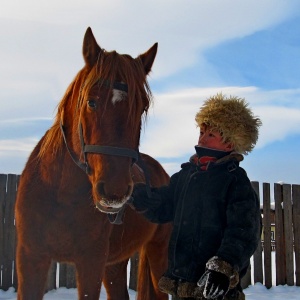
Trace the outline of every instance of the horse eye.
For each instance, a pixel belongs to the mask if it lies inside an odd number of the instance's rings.
[[[88,100],[87,103],[90,108],[95,109],[96,109],[96,101],[94,100]]]

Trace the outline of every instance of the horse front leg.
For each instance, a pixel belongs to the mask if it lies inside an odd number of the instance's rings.
[[[18,286],[17,297],[18,300],[42,300],[45,292],[45,287],[47,279],[48,271],[51,261],[50,257],[40,256],[38,253],[27,251],[22,247],[18,245],[17,252],[17,261],[16,259],[17,267]]]
[[[127,285],[127,269],[128,259],[123,261],[122,262],[111,265],[107,265],[105,269],[105,275],[104,273],[103,283],[105,287],[107,294],[107,300],[129,300],[129,297]]]
[[[108,248],[102,250],[104,251],[100,253],[95,250],[94,252],[90,251],[88,255],[81,256],[75,263],[77,273],[77,277],[78,299],[81,300],[98,300],[100,295],[102,281],[106,262],[107,258]]]
[[[166,224],[164,225],[159,225],[156,230],[152,239],[148,243],[144,245],[139,253],[139,264],[137,296],[137,300],[168,300],[168,295],[161,292],[158,286],[158,282],[161,277],[166,270],[167,269],[168,253],[169,233],[171,229],[171,224]]]

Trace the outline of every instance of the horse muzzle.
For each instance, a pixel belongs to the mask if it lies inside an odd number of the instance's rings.
[[[119,212],[131,197],[128,196],[118,200],[113,200],[103,199],[99,201],[96,201],[95,206],[96,204],[96,208],[100,210],[101,212],[109,214],[115,214]]]

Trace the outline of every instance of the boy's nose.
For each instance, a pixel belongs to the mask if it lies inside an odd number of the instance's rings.
[[[206,141],[206,134],[201,134],[203,135],[200,135],[198,140],[198,144],[203,143]]]

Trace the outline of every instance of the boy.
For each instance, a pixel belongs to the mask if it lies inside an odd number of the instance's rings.
[[[152,222],[158,223],[173,222],[173,229],[170,240],[168,258],[168,269],[158,283],[162,291],[175,296],[186,299],[246,299],[240,286],[240,278],[246,273],[250,258],[256,249],[260,238],[260,204],[245,171],[239,166],[239,162],[243,160],[242,154],[248,154],[254,147],[258,138],[258,129],[261,124],[260,119],[254,116],[244,99],[233,97],[226,98],[222,93],[207,99],[196,115],[195,119],[200,129],[200,134],[196,150],[196,154],[191,157],[190,162],[182,164],[180,171],[172,176],[169,185],[151,189],[151,197],[147,197],[146,186],[138,183],[133,190],[133,206]]]

